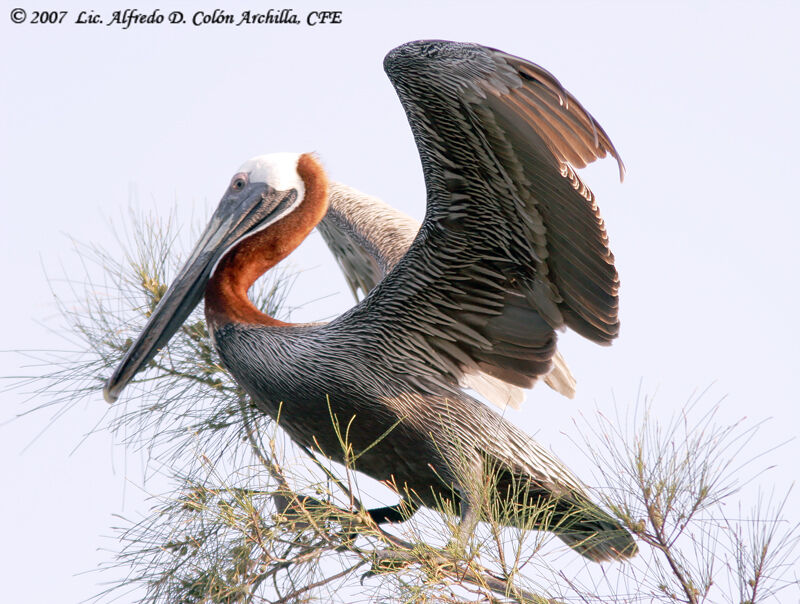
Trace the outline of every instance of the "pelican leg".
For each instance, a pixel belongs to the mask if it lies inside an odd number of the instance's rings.
[[[460,518],[459,523],[454,533],[454,543],[461,549],[466,550],[470,537],[474,532],[480,519],[480,515],[481,505],[480,500],[476,500],[475,494],[466,489],[458,488],[457,490],[460,496]]]
[[[474,532],[479,520],[479,507],[475,505],[466,498],[463,498],[460,505],[460,512],[459,534],[462,534],[466,539]]]
[[[410,501],[409,499],[403,498],[399,503],[392,506],[388,506],[366,510],[372,519],[377,524],[381,524],[389,522],[402,522],[409,519],[419,508],[421,504]]]

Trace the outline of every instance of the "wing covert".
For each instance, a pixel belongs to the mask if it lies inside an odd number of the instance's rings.
[[[323,238],[339,264],[356,300],[365,295],[387,274],[391,271],[407,251],[419,230],[420,225],[417,221],[373,196],[367,195],[340,183],[331,183],[329,190],[330,209],[318,226]],[[518,388],[481,372],[465,373],[458,378],[460,386],[478,391],[489,401],[501,408],[508,405],[518,409],[524,398],[524,393]],[[547,377],[547,383],[566,396],[572,396],[574,392],[574,382],[563,359]]]

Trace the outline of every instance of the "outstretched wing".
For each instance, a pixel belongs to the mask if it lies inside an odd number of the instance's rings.
[[[554,330],[566,326],[599,343],[608,343],[618,334],[618,279],[603,223],[591,192],[573,171],[606,154],[620,159],[604,131],[552,75],[530,62],[483,46],[439,41],[419,41],[400,46],[387,55],[384,65],[405,109],[420,154],[428,197],[425,221],[407,253],[361,304],[338,320],[350,327],[373,325],[370,336],[393,348],[392,362],[398,364],[397,370],[424,376],[448,375],[457,382],[466,373],[484,372],[516,386],[528,387],[551,370],[557,340]]]
[[[341,268],[355,298],[364,297],[398,263],[412,243],[420,227],[417,221],[373,196],[367,195],[340,183],[331,183],[329,189],[329,210],[317,227]]]

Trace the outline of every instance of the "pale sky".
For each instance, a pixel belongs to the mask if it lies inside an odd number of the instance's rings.
[[[578,414],[632,404],[639,390],[656,398],[655,409],[667,418],[695,392],[711,386],[704,403],[720,402],[719,422],[767,420],[751,445],[756,452],[795,438],[800,421],[800,402],[795,382],[800,369],[798,305],[800,269],[798,163],[800,88],[800,6],[796,3],[663,3],[579,2],[407,3],[392,9],[340,0],[323,7],[342,11],[342,24],[312,27],[302,25],[205,26],[142,25],[123,30],[117,26],[74,24],[80,10],[91,9],[108,21],[113,11],[62,1],[68,14],[63,24],[12,24],[10,10],[22,6],[30,18],[37,5],[15,0],[0,13],[2,89],[0,261],[6,285],[0,302],[3,350],[65,348],[46,276],[79,274],[70,238],[115,250],[117,244],[108,219],[117,224],[131,204],[161,213],[178,204],[181,219],[209,215],[236,168],[252,155],[282,151],[316,151],[332,178],[373,194],[419,218],[425,205],[419,160],[403,112],[381,65],[388,50],[412,39],[437,38],[483,43],[532,60],[554,73],[606,129],[628,167],[625,182],[619,185],[614,162],[604,161],[584,172],[605,217],[621,278],[622,334],[610,349],[595,346],[572,334],[562,337],[562,349],[578,381],[578,395],[572,402],[537,387],[522,409],[506,416],[553,450],[580,475],[589,466],[570,439]],[[27,447],[51,419],[47,411],[8,422],[36,403],[15,392],[5,392],[0,417],[0,513],[2,600],[12,602],[77,602],[98,593],[103,576],[87,572],[111,557],[113,514],[132,516],[144,509],[138,461],[103,433],[84,438],[107,410],[101,394],[60,418],[31,446]],[[324,304],[310,305],[294,319],[320,319],[349,307],[350,295],[316,234],[291,259],[306,270],[290,298],[295,305],[334,293]],[[782,491],[797,479],[800,444],[795,439],[763,459],[762,485]],[[28,373],[19,354],[0,354],[0,376]],[[164,5],[161,12],[212,10],[220,5],[194,0]],[[263,5],[238,1],[224,5],[231,15]],[[301,19],[320,3],[294,6]],[[136,8],[147,13],[160,5],[142,2]]]

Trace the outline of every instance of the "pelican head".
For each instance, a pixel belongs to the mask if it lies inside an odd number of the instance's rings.
[[[154,310],[142,332],[126,353],[104,388],[104,398],[110,403],[114,402],[127,384],[155,355],[163,347],[191,313],[203,297],[206,286],[222,257],[245,238],[265,229],[290,213],[303,201],[306,191],[303,179],[298,172],[298,164],[303,154],[278,153],[254,157],[243,164],[234,175],[209,223],[187,261]]]

